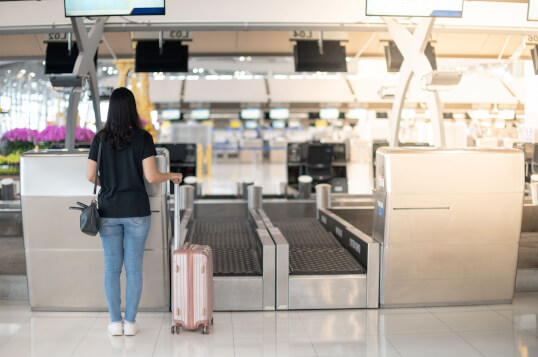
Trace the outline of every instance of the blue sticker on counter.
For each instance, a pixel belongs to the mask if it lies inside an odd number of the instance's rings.
[[[384,212],[383,208],[382,207],[378,207],[378,214],[379,216],[383,216]]]

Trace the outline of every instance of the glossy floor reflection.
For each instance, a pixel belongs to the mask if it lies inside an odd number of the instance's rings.
[[[0,301],[0,356],[234,356],[402,356],[516,356],[527,357],[538,356],[538,293],[517,294],[513,304],[464,307],[361,310],[269,312],[215,313],[215,323],[208,336],[198,332],[182,331],[180,335],[170,335],[170,313],[140,313],[138,319],[141,329],[136,337],[111,337],[106,333],[107,313],[57,313],[31,312],[26,301]]]

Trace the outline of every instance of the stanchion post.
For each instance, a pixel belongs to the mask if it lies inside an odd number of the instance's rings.
[[[260,186],[251,185],[247,187],[248,193],[248,208],[251,209],[261,209],[262,207],[262,202],[263,198],[262,187]]]
[[[319,219],[319,209],[323,209],[330,208],[331,206],[331,185],[327,184],[319,184],[315,186],[316,192],[316,214]]]
[[[180,186],[180,209],[182,210],[193,209],[194,205],[194,196],[195,190],[193,186],[189,185],[184,185]]]
[[[180,214],[181,208],[180,197],[181,193],[180,191],[179,184],[174,184],[174,227],[173,252],[180,249],[182,244],[181,239],[180,225],[181,223]]]
[[[212,145],[208,145],[206,151],[206,158],[207,172],[206,176],[209,177],[213,176],[212,175]]]
[[[197,144],[197,156],[196,173],[196,177],[200,183],[203,178],[203,149],[201,144]]]

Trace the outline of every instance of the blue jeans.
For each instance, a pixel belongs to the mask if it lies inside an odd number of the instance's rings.
[[[121,298],[120,277],[123,264],[125,264],[126,278],[126,298],[125,321],[135,323],[142,291],[143,275],[143,257],[145,245],[151,223],[151,216],[145,217],[121,218],[101,218],[99,230],[104,251],[105,269],[104,285],[107,302],[112,323],[122,321],[121,310]]]

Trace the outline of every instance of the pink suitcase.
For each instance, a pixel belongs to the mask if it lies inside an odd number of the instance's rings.
[[[209,324],[212,323],[213,305],[213,267],[211,247],[207,246],[185,243],[184,247],[175,251],[172,256],[172,314],[173,324],[171,328],[172,334],[179,333],[181,327],[188,329],[196,329],[202,326],[202,334],[209,333]]]

